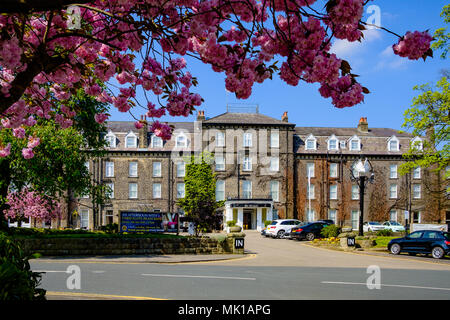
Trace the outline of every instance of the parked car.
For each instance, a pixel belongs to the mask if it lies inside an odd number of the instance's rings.
[[[323,219],[325,220],[320,220],[317,222],[324,222],[331,225],[335,224],[336,223],[332,220],[327,220]]]
[[[293,230],[302,226],[308,224],[308,222],[300,222],[299,224],[292,226],[292,228],[288,231],[285,232],[283,236],[284,239],[292,240],[294,238],[291,235],[292,230]]]
[[[384,228],[387,229],[388,229],[394,232],[404,232],[406,228],[399,223],[395,221],[387,221],[383,223]]]
[[[383,225],[381,223],[377,222],[364,222],[363,227],[363,231],[366,232],[377,231],[384,230],[385,229]]]
[[[426,254],[431,254],[433,258],[440,259],[450,254],[450,233],[441,231],[429,230],[420,230],[412,233],[402,238],[394,239],[389,242],[388,249],[392,254],[397,255],[403,252],[408,252],[411,256],[419,253]]]
[[[299,240],[305,239],[309,241],[311,241],[318,237],[320,237],[322,229],[331,224],[325,222],[317,221],[318,222],[313,222],[302,225],[297,228],[293,228],[290,235],[293,238]]]
[[[275,220],[268,226],[266,231],[266,235],[275,238],[283,238],[286,232],[290,232],[293,227],[301,223],[301,221],[294,219],[278,219],[280,220]]]

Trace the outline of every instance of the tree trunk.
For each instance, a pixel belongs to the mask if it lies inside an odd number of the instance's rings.
[[[8,205],[6,203],[6,198],[8,193],[8,189],[11,179],[10,161],[6,158],[2,158],[4,159],[0,159],[0,230],[6,230],[8,226],[7,221],[4,214],[4,210],[8,209]]]

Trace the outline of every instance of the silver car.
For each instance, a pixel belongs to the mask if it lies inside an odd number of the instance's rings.
[[[266,230],[266,236],[269,236],[275,238],[283,238],[285,234],[286,234],[290,233],[292,228],[300,224],[302,222],[301,221],[294,219],[278,219],[280,220],[275,220],[269,225],[268,226]]]

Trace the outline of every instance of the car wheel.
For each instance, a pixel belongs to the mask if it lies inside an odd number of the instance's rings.
[[[308,233],[306,236],[306,240],[310,241],[314,240],[315,237],[313,233]]]
[[[284,230],[280,230],[277,234],[277,238],[279,238],[279,239],[283,237],[285,233],[285,231]]]
[[[442,259],[444,257],[445,253],[443,249],[444,248],[442,248],[438,246],[432,249],[432,254],[433,258],[438,259]]]
[[[393,244],[390,249],[390,252],[395,255],[396,255],[400,254],[401,250],[401,246],[398,244]]]

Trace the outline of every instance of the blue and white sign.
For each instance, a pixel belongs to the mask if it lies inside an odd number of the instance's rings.
[[[144,212],[120,212],[120,232],[135,233],[164,232],[164,229],[162,213]]]

